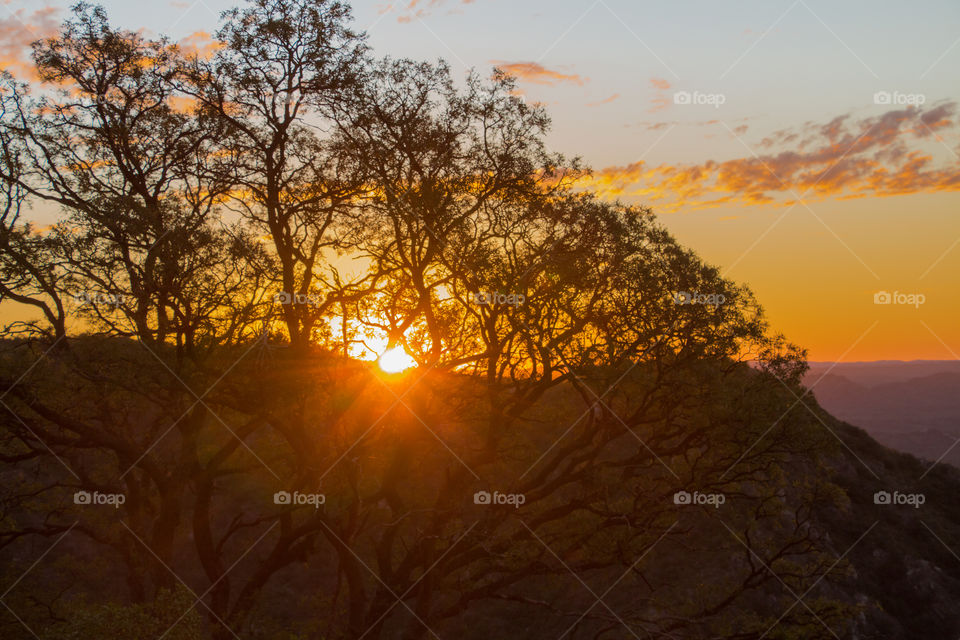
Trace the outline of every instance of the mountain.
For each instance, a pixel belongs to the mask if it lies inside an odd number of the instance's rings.
[[[810,361],[807,382],[814,382],[826,373],[840,375],[865,386],[871,387],[890,382],[898,382],[940,373],[960,373],[960,360],[916,360],[910,361],[882,360],[876,361],[840,363],[816,361]]]
[[[863,428],[880,442],[892,448],[909,453],[928,461],[941,461],[960,466],[960,445],[955,445],[960,437],[960,361],[881,361],[858,363],[812,363],[805,382],[821,405],[834,416]]]

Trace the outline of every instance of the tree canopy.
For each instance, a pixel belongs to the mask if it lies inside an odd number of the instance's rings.
[[[516,96],[515,80],[500,71],[458,78],[445,63],[377,58],[351,26],[349,6],[330,0],[255,0],[224,14],[212,56],[189,55],[169,41],[112,27],[103,9],[79,3],[57,36],[34,43],[33,56],[43,84],[28,87],[6,74],[0,88],[0,300],[33,307],[34,318],[10,324],[1,352],[3,497],[0,549],[12,580],[32,562],[31,550],[55,544],[58,552],[12,593],[3,637],[29,637],[27,626],[54,637],[99,638],[135,627],[169,638],[222,638],[623,637],[756,638],[777,624],[773,637],[830,637],[852,613],[848,606],[825,596],[791,608],[796,596],[843,569],[828,553],[810,505],[845,500],[819,469],[834,443],[809,428],[811,415],[801,407],[804,352],[770,329],[754,296],[671,238],[647,208],[603,201],[578,186],[588,168],[547,148],[548,113]],[[404,373],[384,374],[369,359],[398,346],[417,363]],[[40,230],[24,212],[30,204],[57,207],[59,222]]]

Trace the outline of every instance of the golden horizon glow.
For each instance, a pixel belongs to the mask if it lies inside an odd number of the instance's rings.
[[[406,370],[417,366],[416,360],[405,351],[401,345],[388,350],[381,354],[377,361],[380,368],[387,373],[400,373]]]

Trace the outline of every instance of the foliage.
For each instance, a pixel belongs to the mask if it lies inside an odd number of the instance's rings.
[[[162,636],[171,640],[207,640],[211,637],[205,632],[203,619],[194,608],[190,608],[195,600],[187,590],[181,587],[173,591],[161,590],[154,601],[149,603],[126,605],[111,604],[96,605],[80,602],[72,603],[66,610],[65,615],[69,621],[52,625],[45,633],[45,639],[56,640],[101,640],[105,638],[154,638]]]

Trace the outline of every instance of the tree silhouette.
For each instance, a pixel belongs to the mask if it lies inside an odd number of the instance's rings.
[[[59,637],[94,637],[133,619],[163,626],[188,591],[185,616],[169,624],[187,636],[281,638],[293,620],[308,637],[419,638],[445,631],[463,637],[759,637],[800,594],[838,570],[811,512],[812,505],[844,501],[818,467],[832,445],[809,428],[810,416],[794,402],[805,366],[803,352],[771,332],[750,290],[727,280],[670,237],[647,209],[604,202],[576,187],[584,167],[546,149],[547,114],[517,98],[513,81],[502,73],[456,81],[447,65],[373,59],[340,2],[258,0],[226,13],[213,57],[185,56],[175,45],[111,27],[103,10],[80,4],[57,36],[34,45],[34,60],[47,86],[35,98],[25,86],[4,78],[0,132],[4,202],[0,295],[43,312],[2,354],[4,505],[0,550],[16,569],[32,541],[65,539],[59,561],[36,575],[46,580],[12,605],[31,624]],[[790,610],[778,627],[806,637],[831,636],[851,612],[825,597]],[[407,350],[421,366],[393,377],[349,355],[370,334]],[[20,221],[20,206],[33,201],[59,206],[63,220],[42,233]],[[123,504],[110,511],[74,502],[75,491],[124,495]],[[723,497],[723,505],[683,505],[679,492]],[[99,570],[71,578],[71,562],[96,562]],[[102,608],[78,606],[81,593],[111,603]],[[680,292],[703,294],[713,302],[686,304]],[[323,504],[292,498],[323,493]],[[10,638],[27,632],[11,619]],[[361,266],[345,275],[345,260]]]
[[[219,122],[226,129],[219,152],[230,159],[231,191],[222,206],[240,215],[257,232],[269,235],[274,264],[267,264],[264,274],[287,299],[281,307],[291,346],[301,348],[311,342],[317,323],[339,302],[352,299],[365,289],[363,283],[342,283],[327,262],[330,252],[342,248],[350,204],[363,186],[349,156],[339,152],[331,140],[315,133],[330,117],[338,100],[356,89],[364,70],[365,49],[362,39],[347,28],[348,6],[330,0],[257,0],[244,10],[235,9],[224,14],[225,22],[217,36],[224,44],[209,62],[196,56],[182,63],[184,79],[177,88],[198,101],[203,114]],[[312,302],[296,304],[297,296]]]

